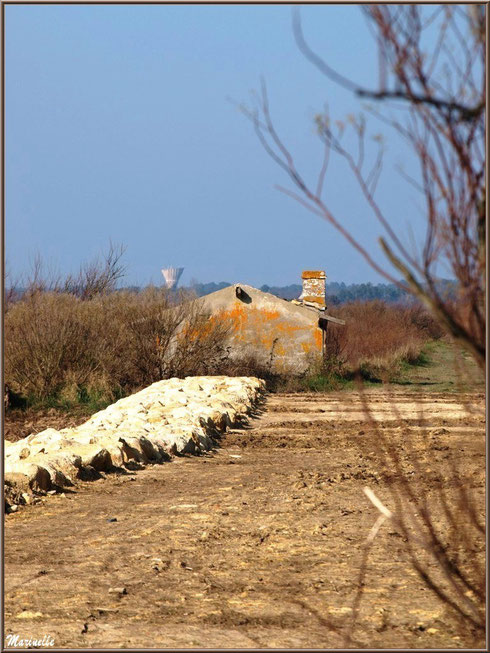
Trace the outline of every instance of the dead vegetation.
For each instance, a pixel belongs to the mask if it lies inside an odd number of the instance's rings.
[[[30,406],[72,408],[86,404],[94,409],[160,379],[207,374],[248,375],[266,379],[273,388],[309,389],[309,379],[318,377],[328,380],[352,378],[359,370],[366,379],[392,381],[402,363],[416,361],[425,342],[440,335],[440,330],[424,309],[376,302],[355,303],[342,306],[338,312],[348,323],[342,329],[331,326],[327,333],[327,362],[312,360],[311,370],[302,378],[284,378],[272,373],[274,352],[256,352],[239,357],[229,355],[234,343],[229,340],[231,325],[224,320],[211,319],[193,300],[194,296],[187,292],[170,293],[164,288],[148,287],[138,292],[116,290],[116,285],[124,273],[125,267],[121,260],[123,249],[111,246],[105,256],[81,267],[78,274],[63,277],[52,272],[48,273],[39,257],[34,262],[32,271],[20,295],[12,284],[6,287],[5,344],[5,381],[8,388],[9,407],[18,408]]]
[[[206,315],[198,311],[193,303],[181,296],[177,302],[163,289],[148,288],[140,293],[116,292],[85,299],[63,292],[30,292],[9,308],[5,318],[5,379],[10,391],[30,402],[63,401],[74,404],[89,398],[108,401],[161,379],[177,376],[196,375],[216,372],[225,353],[227,325],[208,322]]]
[[[5,290],[5,379],[9,408],[19,408],[36,405],[40,408],[74,408],[85,404],[95,408],[159,380],[171,377],[216,373],[227,353],[228,324],[209,321],[207,315],[192,301],[193,295],[184,292],[172,293],[163,288],[148,287],[138,292],[117,290],[117,284],[126,271],[122,260],[124,248],[111,245],[106,255],[81,266],[78,274],[63,276],[46,270],[39,256],[35,259],[30,276],[15,285],[11,279]],[[18,291],[21,282],[24,290]]]
[[[422,358],[422,350],[428,342],[442,337],[443,331],[437,323],[426,310],[419,306],[390,305],[380,301],[355,302],[341,306],[336,309],[336,315],[346,322],[345,326],[330,325],[327,331],[326,345],[327,355],[326,365],[343,378],[352,378],[357,375],[367,380],[378,381],[395,381],[404,364],[417,364]]]
[[[365,113],[333,121],[327,108],[314,118],[324,154],[316,178],[310,180],[303,174],[273,122],[265,81],[252,109],[244,108],[266,153],[283,169],[293,187],[279,189],[322,218],[346,239],[380,276],[403,288],[424,304],[443,331],[468,352],[484,374],[486,355],[485,283],[486,264],[485,103],[486,8],[482,5],[426,7],[370,4],[363,9],[375,40],[379,65],[379,88],[366,88],[361,81],[349,79],[311,47],[303,32],[299,11],[294,14],[293,28],[299,50],[328,80],[377,105],[363,108],[412,152],[419,171],[415,177],[400,171],[405,180],[420,192],[425,228],[418,248],[408,248],[395,216],[386,214],[377,188],[383,165],[384,135],[369,133]],[[409,437],[405,431],[401,441],[388,441],[380,430],[376,450],[380,468],[393,469],[400,484],[387,507],[369,495],[381,514],[368,536],[362,559],[352,626],[354,630],[364,583],[370,547],[383,520],[389,519],[403,539],[414,569],[423,582],[452,613],[466,635],[471,629],[482,642],[485,625],[485,566],[479,553],[486,542],[481,499],[471,493],[472,478],[453,459],[436,496],[429,498],[417,492],[430,471],[418,464],[419,451],[409,450],[409,465],[401,465],[398,448]],[[385,265],[364,247],[362,233],[352,234],[343,215],[334,214],[325,189],[330,160],[335,156],[348,165],[356,191],[364,198],[372,218],[381,230],[380,245],[387,258]],[[456,302],[441,293],[440,270],[444,265],[457,282]],[[366,405],[366,418],[377,429],[370,410]],[[468,414],[478,410],[478,404],[467,403]],[[441,453],[434,453],[434,464],[441,462]],[[378,144],[374,151],[369,139]],[[342,351],[341,335],[337,347]],[[353,140],[345,140],[347,131]]]
[[[375,413],[368,397],[360,387],[360,395],[366,420],[378,444],[374,448],[358,437],[355,444],[364,454],[372,457],[379,472],[394,481],[388,484],[389,500],[384,504],[369,485],[364,487],[364,493],[378,512],[378,517],[371,529],[364,544],[353,611],[351,627],[346,634],[345,645],[349,647],[364,594],[369,566],[369,556],[374,540],[385,522],[402,537],[410,562],[421,580],[448,609],[459,633],[470,646],[479,646],[484,637],[486,624],[485,526],[484,508],[479,483],[475,484],[476,470],[469,471],[449,446],[440,446],[441,436],[450,432],[444,428],[435,429],[425,413],[423,401],[417,407],[419,425],[414,426],[402,416],[395,396],[391,402],[391,419],[399,427],[387,434],[383,421]],[[474,440],[467,451],[484,450],[484,433],[476,424],[484,424],[484,409],[481,403],[470,396],[465,399],[461,394],[463,421],[474,425],[471,436]],[[429,482],[433,491],[429,494],[421,489]]]

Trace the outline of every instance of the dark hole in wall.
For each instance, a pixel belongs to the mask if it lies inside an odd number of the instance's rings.
[[[250,296],[244,289],[239,286],[235,286],[235,291],[236,297],[245,303],[249,304],[252,302],[252,298]]]

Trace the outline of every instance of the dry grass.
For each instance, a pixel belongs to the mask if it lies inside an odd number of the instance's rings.
[[[37,272],[23,296],[8,304],[5,319],[5,380],[9,390],[30,405],[42,404],[73,406],[81,403],[104,404],[161,379],[206,374],[251,375],[265,378],[271,386],[298,385],[298,379],[280,379],[271,373],[270,361],[254,356],[231,360],[228,354],[233,343],[229,341],[230,324],[209,319],[185,293],[174,295],[161,288],[149,287],[137,293],[109,291],[106,283],[100,283],[100,292],[83,291],[94,287],[93,280],[110,276],[104,267],[97,276],[94,266],[88,279],[76,285],[77,292],[66,292],[67,283],[47,284]],[[327,360],[313,363],[305,387],[309,388],[311,379],[320,379],[319,389],[328,389],[332,380],[351,378],[360,372],[364,379],[393,381],[403,364],[417,362],[425,342],[441,335],[431,318],[420,308],[395,306],[376,301],[364,303],[358,302],[341,306],[336,313],[347,321],[345,327],[330,326],[327,333]]]
[[[349,377],[359,373],[362,378],[374,381],[393,381],[399,374],[403,364],[415,364],[420,360],[422,349],[428,341],[440,338],[443,334],[437,324],[423,308],[415,306],[390,305],[381,301],[355,302],[339,307],[335,314],[346,321],[346,325],[341,327],[330,325],[327,331],[328,366],[340,376]]]
[[[5,380],[10,391],[32,403],[56,400],[73,404],[88,398],[108,401],[164,378],[197,374],[216,373],[226,354],[227,325],[209,322],[206,315],[196,309],[195,305],[182,295],[177,301],[163,289],[149,288],[139,293],[112,293],[85,300],[68,293],[38,291],[27,293],[24,298],[10,306],[5,318]]]

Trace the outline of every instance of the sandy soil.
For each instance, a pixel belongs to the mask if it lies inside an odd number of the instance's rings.
[[[87,409],[77,410],[74,409],[70,412],[62,412],[53,408],[42,410],[36,410],[31,408],[26,410],[17,409],[9,410],[6,416],[6,420],[4,430],[4,439],[14,442],[24,438],[33,433],[37,433],[49,428],[53,428],[59,430],[63,428],[74,427],[81,425],[89,419],[91,414]]]
[[[231,431],[208,456],[180,458],[166,464],[82,484],[72,493],[51,497],[5,517],[5,634],[14,633],[23,638],[53,636],[56,647],[122,647],[341,648],[351,619],[362,545],[378,514],[361,491],[367,484],[389,505],[389,483],[397,482],[376,461],[377,434],[365,419],[357,393],[270,395],[264,411],[246,430]],[[385,523],[373,544],[359,619],[353,633],[353,647],[451,648],[485,644],[482,639],[471,639],[420,580],[410,564],[404,544],[395,528]],[[449,476],[448,459],[462,466],[483,507],[484,481],[484,394],[458,396],[441,393],[419,394],[398,391],[390,397],[370,390],[369,401],[384,433],[400,440],[400,455],[406,460],[415,450],[426,480],[416,489],[430,497]],[[471,414],[464,405],[478,407]]]

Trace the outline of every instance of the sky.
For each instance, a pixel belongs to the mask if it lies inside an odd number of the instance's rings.
[[[284,172],[266,155],[238,104],[250,105],[262,75],[266,81],[273,121],[307,179],[315,181],[323,153],[315,131],[314,117],[327,103],[332,118],[343,119],[362,110],[359,100],[324,77],[299,51],[292,33],[291,6],[257,5],[6,5],[5,10],[5,255],[8,270],[14,278],[26,273],[36,255],[60,273],[76,272],[81,264],[107,250],[109,243],[125,246],[126,284],[162,283],[161,267],[184,266],[181,283],[221,281],[276,285],[299,283],[302,269],[325,269],[329,281],[357,283],[382,280],[331,226],[277,189],[276,184],[293,188]],[[361,9],[354,5],[301,6],[304,33],[309,43],[343,74],[374,88],[377,81],[377,52]],[[386,157],[377,197],[398,232],[417,241],[421,233],[420,198],[394,168],[400,165],[411,171],[411,154],[387,131],[369,119],[369,133],[385,132]],[[376,239],[382,233],[344,161],[332,157],[325,185],[325,200],[338,220],[355,233],[377,260],[384,261]]]

